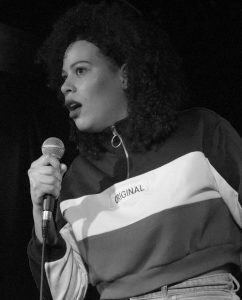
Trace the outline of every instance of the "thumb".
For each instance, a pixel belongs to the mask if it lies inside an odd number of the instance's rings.
[[[65,164],[61,163],[60,168],[61,175],[63,176],[64,174],[67,170],[67,166]]]

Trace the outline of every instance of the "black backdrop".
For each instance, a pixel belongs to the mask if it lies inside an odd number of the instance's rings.
[[[63,140],[68,149],[64,159],[67,164],[72,160],[73,146],[68,141],[68,129],[69,125],[67,116],[54,94],[47,89],[44,75],[38,66],[34,66],[34,56],[36,50],[49,31],[52,23],[63,10],[78,1],[55,1],[49,1],[11,2],[2,0],[0,4],[0,195],[1,207],[0,211],[1,229],[0,256],[1,267],[0,278],[0,299],[38,299],[38,293],[30,273],[26,253],[26,247],[31,235],[32,224],[31,205],[27,172],[31,162],[41,154],[40,150],[42,142],[49,136],[58,136]],[[190,106],[204,106],[214,110],[229,120],[242,136],[241,108],[242,90],[241,80],[242,60],[242,43],[241,39],[242,25],[242,1],[238,0],[217,1],[193,0],[133,1],[129,1],[143,12],[148,11],[152,18],[156,18],[168,32],[174,45],[184,61],[184,66],[191,95]],[[86,298],[92,300],[96,298],[95,293],[91,291]]]

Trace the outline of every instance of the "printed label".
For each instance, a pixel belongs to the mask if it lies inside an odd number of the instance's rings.
[[[111,207],[116,206],[123,203],[124,202],[126,202],[130,204],[134,204],[132,200],[138,201],[137,200],[141,195],[141,194],[145,192],[146,188],[145,189],[144,184],[142,184],[138,183],[140,184],[135,184],[131,186],[124,187],[123,189],[117,189],[117,191],[111,195]]]

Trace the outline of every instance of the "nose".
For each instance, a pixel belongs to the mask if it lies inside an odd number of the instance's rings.
[[[73,83],[72,83],[67,77],[61,87],[61,92],[62,92],[64,96],[71,92],[75,92],[76,90],[76,89]]]

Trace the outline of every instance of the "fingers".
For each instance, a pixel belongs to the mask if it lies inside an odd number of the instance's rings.
[[[35,173],[35,171],[40,175],[46,175],[55,176],[57,179],[62,180],[62,176],[63,176],[67,169],[67,167],[65,164],[61,164],[56,158],[50,156],[44,155],[42,156],[31,164],[29,171],[28,170],[29,175]]]
[[[31,168],[34,168],[40,166],[46,166],[50,165],[55,168],[59,168],[60,167],[60,163],[59,160],[52,156],[48,155],[42,155],[39,159],[35,160],[31,165]]]
[[[31,190],[31,194],[34,202],[36,203],[34,204],[42,204],[43,198],[46,194],[51,195],[55,198],[57,199],[59,196],[61,188],[61,186],[60,184],[56,184],[38,183],[38,185],[36,186],[32,186]]]
[[[64,174],[67,170],[67,166],[65,164],[61,164],[60,166],[61,176],[65,175]]]
[[[45,194],[49,194],[54,196],[54,197],[58,198],[61,188],[61,183],[63,175],[66,172],[67,168],[65,164],[61,164],[56,158],[49,156],[44,155],[32,163],[30,169],[28,170],[28,174],[30,182],[30,188],[31,196],[33,203],[39,206],[42,205],[43,197]]]
[[[60,183],[61,183],[61,179],[62,179],[60,174],[61,173],[57,174],[57,176],[50,174],[52,175],[39,174],[38,177],[38,182],[42,184],[52,185],[56,185]]]
[[[38,166],[33,168],[32,169],[31,167],[30,172],[33,171],[31,172],[35,173],[35,170],[38,175],[44,175],[54,177],[59,180],[61,181],[62,179],[62,175],[60,171],[60,168],[55,168],[51,166]]]

